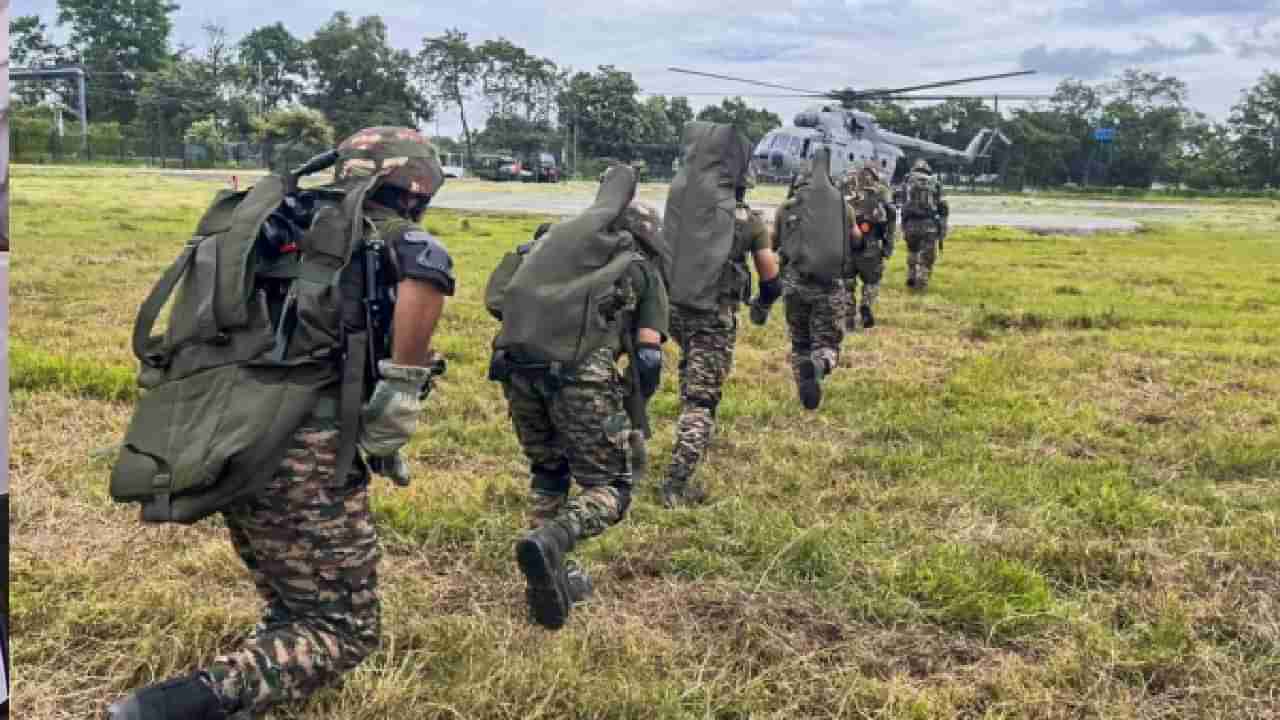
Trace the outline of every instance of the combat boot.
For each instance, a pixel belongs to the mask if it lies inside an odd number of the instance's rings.
[[[706,501],[708,494],[700,484],[690,484],[687,478],[669,477],[663,484],[661,491],[663,506],[668,509],[700,504]]]
[[[575,605],[589,600],[593,594],[593,582],[585,570],[571,561],[567,561],[566,580],[568,585],[571,604]]]
[[[798,360],[797,369],[797,383],[799,396],[804,407],[809,410],[814,410],[818,408],[821,402],[822,393],[821,388],[821,383],[827,370],[824,364],[815,360],[810,355]]]
[[[195,674],[182,678],[177,678],[150,685],[134,692],[109,706],[106,711],[106,720],[226,720],[227,716],[213,690]]]
[[[534,622],[551,630],[556,630],[564,626],[569,614],[572,600],[565,564],[565,555],[574,547],[575,539],[569,529],[557,521],[551,520],[516,543],[516,560],[527,581],[526,599]]]
[[[866,305],[862,305],[860,308],[860,312],[862,320],[862,325],[864,329],[869,329],[875,326],[876,322],[870,306]]]

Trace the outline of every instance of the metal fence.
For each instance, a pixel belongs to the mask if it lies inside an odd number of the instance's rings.
[[[91,134],[86,143],[77,132],[63,134],[25,131],[15,127],[10,132],[10,160],[15,163],[42,164],[64,164],[127,165],[178,168],[224,168],[269,169],[294,166],[325,149],[321,147],[286,143],[258,143],[245,141],[208,144],[188,142],[180,138],[168,138],[156,135],[138,136]]]

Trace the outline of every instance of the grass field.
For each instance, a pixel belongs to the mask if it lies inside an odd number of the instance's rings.
[[[701,473],[717,500],[699,509],[667,512],[655,505],[654,477],[640,489],[629,520],[581,549],[598,591],[557,635],[527,625],[511,546],[522,527],[525,472],[498,387],[484,379],[493,324],[479,302],[485,278],[504,250],[527,238],[541,218],[430,213],[425,223],[453,251],[461,281],[436,343],[450,361],[409,450],[416,478],[408,490],[374,482],[383,548],[384,645],[343,684],[274,718],[1280,718],[1280,203],[1190,204],[1193,214],[1134,235],[1063,238],[975,228],[949,238],[928,297],[905,294],[902,250],[891,260],[877,329],[849,338],[819,414],[802,411],[790,379],[781,312],[763,329],[744,323],[713,450]],[[147,173],[16,169],[13,185],[11,596],[17,718],[83,718],[128,688],[185,671],[236,643],[258,617],[251,585],[217,521],[186,528],[145,526],[107,497],[108,447],[122,435],[135,393],[128,339],[134,312],[155,278],[177,253],[211,194],[211,186]],[[672,372],[653,402],[652,467],[665,466],[678,404]]]

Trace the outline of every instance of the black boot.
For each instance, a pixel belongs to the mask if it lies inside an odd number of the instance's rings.
[[[575,605],[590,599],[593,594],[593,583],[590,577],[584,569],[569,560],[567,564],[566,577],[571,603]]]
[[[686,478],[669,477],[664,483],[661,489],[662,501],[663,506],[668,509],[700,504],[706,501],[708,494],[700,484],[695,483],[691,484]]]
[[[201,680],[196,673],[186,677],[173,679],[147,686],[110,705],[106,710],[107,720],[224,720],[227,716],[212,689]]]
[[[756,302],[751,302],[749,308],[749,315],[752,323],[758,326],[762,326],[766,324],[770,313],[770,306],[760,304]]]
[[[821,383],[826,370],[823,363],[816,361],[810,356],[800,359],[797,366],[798,376],[798,392],[802,403],[805,408],[811,410],[817,409],[822,401]]]
[[[864,305],[860,307],[860,312],[864,329],[869,329],[875,326],[875,318],[869,305]]]
[[[565,556],[574,544],[574,539],[569,530],[555,520],[546,523],[516,543],[516,556],[518,564],[527,581],[526,597],[534,622],[553,631],[561,628],[567,620],[572,602],[572,596],[565,570]]]

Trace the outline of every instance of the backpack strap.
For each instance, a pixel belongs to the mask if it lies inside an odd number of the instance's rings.
[[[197,254],[197,250],[208,237],[195,235],[185,246],[183,251],[155,284],[142,305],[136,318],[132,338],[132,345],[135,356],[145,365],[158,368],[163,366],[167,359],[167,353],[160,352],[160,344],[163,338],[150,336],[152,331],[162,309],[191,265]]]

